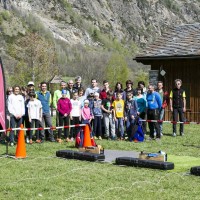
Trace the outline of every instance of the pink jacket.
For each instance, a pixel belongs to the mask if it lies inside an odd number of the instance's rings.
[[[81,112],[82,118],[82,119],[86,120],[90,120],[92,118],[92,114],[90,108],[88,107],[83,107],[82,110],[82,114]]]
[[[66,115],[70,114],[70,113],[72,109],[72,105],[70,101],[70,99],[66,98],[60,98],[57,103],[57,109],[58,111],[61,115],[68,114]]]

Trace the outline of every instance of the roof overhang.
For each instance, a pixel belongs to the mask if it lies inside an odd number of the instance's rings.
[[[200,55],[183,55],[181,56],[151,56],[153,57],[147,56],[141,57],[139,56],[132,59],[135,60],[138,62],[149,61],[164,60],[173,60],[188,59],[199,59],[200,61]]]

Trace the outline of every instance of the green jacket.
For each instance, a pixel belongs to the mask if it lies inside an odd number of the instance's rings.
[[[53,99],[53,107],[57,109],[57,104],[58,100],[62,97],[62,93],[61,92],[63,91],[59,90],[57,90],[54,92]],[[68,90],[67,92],[67,96],[66,94],[67,98],[71,99],[70,98],[70,95]]]

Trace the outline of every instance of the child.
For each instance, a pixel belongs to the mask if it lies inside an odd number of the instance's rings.
[[[89,100],[86,99],[84,102],[84,107],[83,107],[81,112],[82,122],[84,124],[89,124],[90,126],[90,123],[93,117],[92,114],[91,109],[89,107]]]
[[[72,106],[69,98],[67,98],[67,90],[63,89],[61,93],[62,93],[62,97],[58,100],[57,105],[57,109],[59,113],[59,126],[63,126],[64,123],[64,126],[69,126],[69,119],[70,113],[72,109]],[[66,142],[68,142],[70,141],[69,136],[69,128],[65,128],[64,131],[64,135]],[[62,142],[61,137],[62,129],[59,129],[58,131],[58,135],[57,142],[60,143]]]
[[[27,105],[28,111],[28,116],[30,124],[30,127],[33,128],[39,128],[39,125],[42,120],[42,106],[41,102],[37,99],[35,98],[36,96],[34,92],[30,92],[29,95],[30,99]],[[30,130],[29,137],[29,144],[31,144],[33,143],[32,138],[33,130]],[[39,130],[36,130],[36,142],[39,143],[40,143],[40,141]]]
[[[116,128],[116,132],[119,138],[119,140],[124,140],[124,100],[122,100],[122,94],[119,92],[116,94],[117,98],[113,103],[112,105],[114,109],[114,115]],[[120,136],[119,134],[120,132]]]
[[[110,136],[109,131],[110,128],[111,132],[111,139],[113,139],[114,140],[116,136],[115,133],[115,121],[113,115],[112,98],[113,100],[113,92],[109,91],[108,90],[106,99],[103,99],[102,101],[102,105],[101,107],[103,112],[103,116],[105,129],[105,138],[108,138],[108,140]]]
[[[132,131],[137,131],[135,130],[134,129],[134,123],[137,115],[138,105],[137,107],[137,103],[134,99],[133,101],[133,96],[132,92],[127,92],[127,95],[125,105],[125,114],[126,128],[127,134],[130,139],[131,134],[132,136]]]
[[[70,115],[71,125],[79,124],[79,123],[81,120],[81,103],[78,98],[78,94],[79,93],[75,92],[73,94],[73,99],[70,100],[72,105],[72,111],[71,109]],[[79,130],[79,127],[73,127],[75,128],[71,128],[71,141],[73,141],[77,134]]]
[[[94,95],[94,99],[92,108],[92,112],[94,117],[94,135],[95,133],[94,139],[97,139],[97,136],[99,140],[102,140],[102,129],[101,125],[102,115],[102,111],[101,107],[102,101],[99,97],[99,93],[97,92],[95,92]]]

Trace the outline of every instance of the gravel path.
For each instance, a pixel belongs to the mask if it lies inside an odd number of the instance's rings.
[[[115,162],[115,159],[118,157],[133,157],[138,158],[139,154],[139,152],[129,151],[112,150],[104,150],[105,158],[105,162]]]

